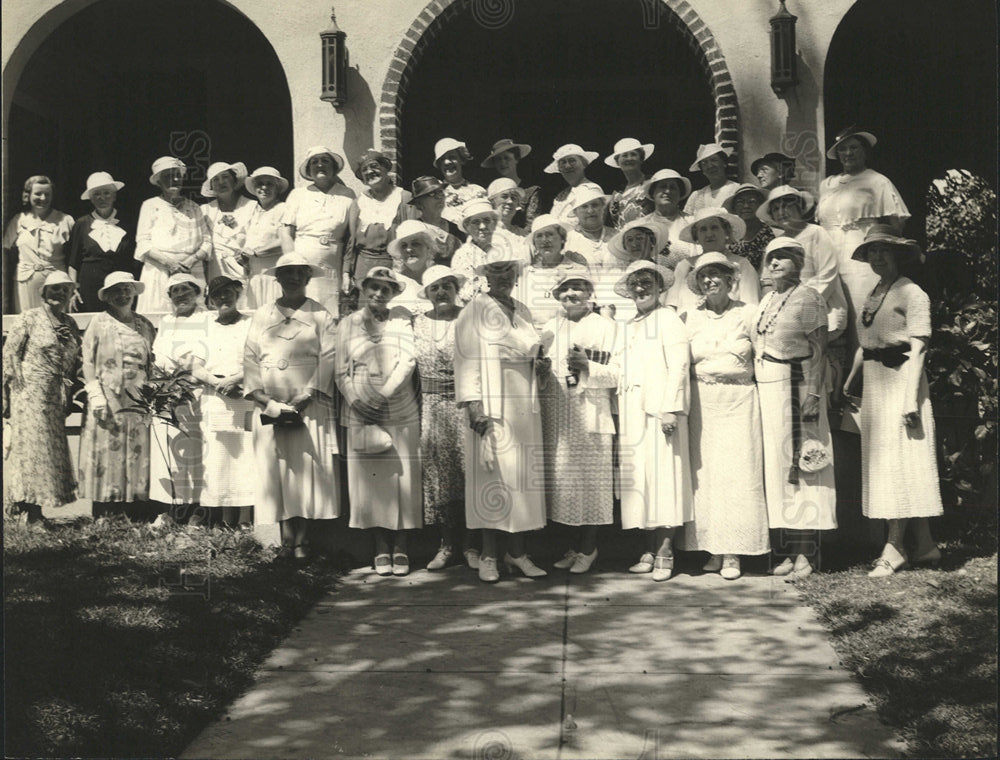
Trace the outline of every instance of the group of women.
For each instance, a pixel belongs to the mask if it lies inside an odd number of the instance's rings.
[[[728,179],[729,147],[702,144],[691,168],[709,181],[700,191],[670,168],[647,177],[641,168],[655,146],[625,137],[606,160],[622,169],[625,189],[608,195],[584,173],[597,154],[572,144],[559,147],[545,171],[561,174],[567,185],[544,214],[534,186],[524,187],[516,168],[531,146],[500,139],[485,159],[501,176],[485,190],[462,176],[471,155],[465,143],[447,137],[434,146],[438,176],[421,176],[404,191],[384,154],[368,150],[355,164],[362,191],[355,195],[338,177],[346,162],[327,147],[310,149],[298,170],[309,183],[279,200],[289,184],[276,169],[218,162],[208,168],[201,208],[180,194],[186,167],[172,156],[154,161],[150,180],[160,194],[144,203],[134,246],[115,223],[114,199],[122,184],[102,171],[89,177],[85,194],[95,211],[73,225],[51,207],[51,182],[34,176],[25,187],[29,210],[10,223],[3,247],[18,247],[22,313],[4,346],[5,434],[5,501],[34,517],[71,499],[74,487],[62,423],[68,380],[81,365],[88,401],[80,450],[79,494],[95,501],[95,514],[141,499],[218,508],[225,522],[280,522],[284,554],[308,557],[310,521],[350,514],[350,526],[373,531],[377,574],[408,574],[407,530],[438,525],[442,546],[427,568],[439,569],[461,556],[487,583],[498,580],[500,563],[531,577],[546,575],[527,555],[526,535],[552,520],[577,529],[559,568],[587,573],[597,556],[597,527],[611,524],[619,501],[623,529],[644,529],[647,543],[630,571],[668,580],[675,548],[710,553],[704,569],[739,578],[741,557],[770,551],[769,528],[782,531],[774,574],[799,579],[813,572],[818,531],[836,528],[833,454],[826,406],[864,375],[862,423],[864,514],[889,521],[889,539],[871,574],[888,576],[909,562],[938,559],[926,518],[940,514],[931,413],[922,363],[930,331],[928,298],[905,274],[922,257],[914,242],[898,236],[909,213],[889,179],[867,167],[875,136],[848,128],[828,152],[845,170],[823,182],[818,201],[794,185],[794,160],[776,152],[752,163],[757,185]],[[201,391],[173,410],[171,424],[125,408],[155,369],[188,369]],[[102,307],[81,338],[67,310],[95,301]],[[144,265],[137,280],[125,266],[130,252]],[[142,313],[166,312],[156,332]],[[904,545],[909,520],[914,523],[915,549]]]

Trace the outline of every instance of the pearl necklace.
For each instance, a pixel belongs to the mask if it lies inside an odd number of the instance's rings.
[[[757,322],[756,331],[758,335],[762,335],[773,332],[775,323],[779,314],[785,306],[794,290],[796,289],[797,285],[790,288],[784,298],[775,310],[772,312],[770,307],[774,300],[773,292],[770,296],[768,307],[762,310]],[[765,315],[771,312],[770,316],[766,323],[762,326]]]

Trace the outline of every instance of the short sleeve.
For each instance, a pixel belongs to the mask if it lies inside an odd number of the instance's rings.
[[[932,332],[930,312],[930,300],[927,294],[918,286],[912,283],[906,286],[906,330],[909,337],[916,338],[929,338]]]
[[[808,334],[821,327],[827,327],[827,312],[825,303],[821,295],[811,287],[802,287],[799,306],[799,325],[804,333]]]

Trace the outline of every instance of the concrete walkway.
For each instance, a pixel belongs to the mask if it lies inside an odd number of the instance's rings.
[[[680,575],[663,584],[615,570],[574,577],[558,571],[539,581],[504,578],[495,587],[481,584],[471,570],[458,566],[439,574],[418,570],[405,579],[380,578],[370,570],[353,571],[336,591],[320,602],[262,667],[257,683],[186,749],[185,758],[360,758],[512,760],[593,758],[862,757],[898,757],[903,749],[875,716],[863,691],[840,665],[821,625],[791,586],[767,577],[747,577],[730,583],[715,575]]]

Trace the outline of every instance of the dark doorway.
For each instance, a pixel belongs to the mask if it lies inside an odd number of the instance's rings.
[[[399,116],[401,127],[400,166],[406,183],[421,174],[433,174],[433,147],[436,140],[447,135],[466,142],[477,161],[466,171],[470,179],[485,185],[497,175],[478,166],[494,141],[507,136],[533,146],[533,151],[519,167],[521,178],[530,184],[542,184],[549,198],[563,185],[559,177],[542,173],[556,147],[571,142],[601,154],[587,174],[609,192],[624,185],[621,172],[602,163],[617,140],[628,135],[656,145],[655,152],[645,167],[648,173],[667,166],[685,173],[699,144],[715,140],[715,101],[703,57],[693,46],[690,36],[673,25],[671,13],[665,6],[649,19],[649,3],[642,0],[575,0],[570,4],[548,0],[516,3],[511,19],[497,29],[477,22],[470,4],[455,3],[456,15],[444,23],[410,73],[410,82]]]
[[[193,167],[189,180],[190,195],[196,197],[206,165],[214,160],[243,161],[252,169],[262,164],[276,165],[287,178],[293,169],[290,95],[284,73],[271,44],[252,23],[224,3],[204,0],[101,0],[74,15],[52,32],[31,56],[15,88],[8,126],[7,213],[20,210],[20,187],[31,174],[48,174],[56,184],[55,207],[76,217],[91,210],[79,197],[91,172],[105,169],[127,184],[119,196],[119,214],[127,228],[134,231],[140,204],[156,191],[148,182],[150,164],[157,157],[171,152]]]
[[[825,127],[829,138],[849,124],[863,125],[878,137],[872,166],[895,182],[914,217],[905,229],[908,235],[923,240],[927,189],[932,179],[942,177],[946,169],[969,169],[995,185],[997,174],[997,96],[996,5],[988,0],[859,0],[843,18],[830,45],[825,72]],[[839,164],[833,162],[830,170],[839,171]]]

